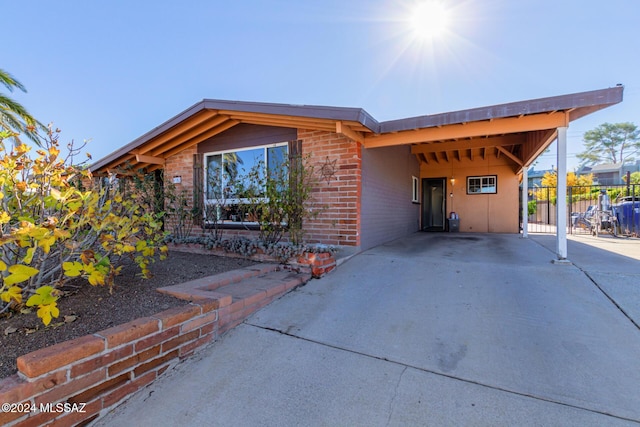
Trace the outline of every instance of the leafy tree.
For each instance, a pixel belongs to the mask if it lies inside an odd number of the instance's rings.
[[[0,92],[0,129],[9,132],[5,135],[5,139],[10,138],[14,139],[16,143],[20,143],[19,135],[23,133],[32,141],[37,145],[41,145],[37,135],[37,129],[44,130],[46,128],[30,115],[22,105],[8,96]],[[17,89],[23,92],[27,92],[25,88],[21,83],[5,70],[0,69],[0,83],[11,92]]]
[[[593,185],[593,174],[583,175],[577,175],[573,172],[569,172],[567,175],[567,187],[573,187],[572,193],[574,197],[583,194],[587,194],[589,190],[589,187]],[[546,198],[548,194],[552,200],[556,200],[557,176],[557,172],[546,172],[543,176],[541,183],[543,187],[549,187],[548,193],[546,188],[537,190],[537,197],[541,199]]]
[[[640,172],[634,172],[630,174],[630,184],[640,184]],[[627,175],[623,176],[623,180],[625,181],[626,184],[626,176]]]
[[[585,164],[612,163],[623,163],[626,161],[633,160],[633,156],[640,152],[640,131],[634,123],[627,122],[613,124],[605,123],[600,125],[594,129],[585,132],[583,139],[585,144],[585,151],[577,154],[577,157]]]
[[[134,260],[145,277],[149,274],[148,266],[159,252],[162,260],[166,251],[160,215],[154,213],[152,208],[138,204],[135,197],[125,197],[109,182],[95,183],[86,167],[69,165],[68,158],[61,157],[56,133],[52,129],[41,141],[42,148],[30,155],[31,148],[25,144],[16,144],[11,151],[5,148],[3,140],[10,136],[9,131],[0,131],[0,313],[10,310],[20,312],[24,305],[37,308],[37,314],[46,326],[60,313],[56,303],[61,294],[60,289],[71,277],[83,278],[92,285],[112,285],[115,277],[121,271],[120,259],[126,256]]]

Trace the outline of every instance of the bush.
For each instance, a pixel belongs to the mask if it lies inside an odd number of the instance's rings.
[[[68,156],[61,159],[57,131],[49,130],[48,134],[40,137],[43,144],[32,159],[29,154],[32,148],[24,144],[18,144],[10,151],[5,145],[8,133],[0,133],[0,245],[2,249],[0,261],[0,314],[9,310],[19,311],[24,305],[37,307],[37,314],[47,326],[59,313],[57,306],[61,287],[73,277],[82,278],[92,285],[112,285],[121,268],[120,262],[124,256],[132,257],[145,277],[149,274],[148,266],[159,252],[163,259],[167,250],[163,242],[161,215],[144,205],[137,203],[135,197],[123,197],[116,187],[114,178],[96,183],[88,170],[81,165],[72,165],[73,156],[78,153],[70,143]]]
[[[309,164],[308,159],[301,156],[291,156],[288,161],[276,166],[269,167],[266,174],[262,172],[266,169],[262,162],[253,167],[243,179],[237,180],[235,192],[243,196],[240,208],[247,213],[247,217],[254,219],[260,225],[260,233],[259,240],[267,244],[277,244],[288,231],[290,242],[294,245],[302,245],[304,240],[304,221],[318,215],[323,208],[313,209],[312,191],[316,182],[313,166]]]

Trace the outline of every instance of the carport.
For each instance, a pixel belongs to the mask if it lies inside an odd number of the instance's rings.
[[[429,171],[433,170],[446,186],[453,206],[454,187],[457,176],[464,176],[467,184],[466,194],[469,194],[468,180],[475,170],[483,169],[488,176],[495,176],[495,165],[499,161],[509,188],[517,188],[516,178],[522,185],[522,236],[527,238],[527,170],[540,154],[557,140],[557,152],[558,194],[566,194],[566,182],[567,130],[571,122],[599,110],[621,102],[624,88],[619,85],[612,88],[439,114],[411,118],[381,123],[380,131],[375,134],[365,134],[360,140],[366,149],[404,145],[410,145],[411,152],[420,164],[421,178],[429,177]],[[567,259],[567,206],[565,198],[560,198],[556,206],[557,213],[556,254],[559,261]],[[469,197],[468,212],[478,213],[485,209],[488,217],[503,214],[497,206],[494,211],[489,211],[480,197]],[[511,212],[505,214],[509,229],[517,229],[518,225]],[[517,211],[513,197],[509,196],[494,205],[506,203]],[[451,213],[454,209],[447,207],[447,214]],[[496,232],[506,232],[499,228]]]

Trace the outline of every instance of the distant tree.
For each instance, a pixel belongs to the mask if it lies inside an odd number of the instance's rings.
[[[37,129],[46,130],[46,127],[41,124],[19,103],[0,91],[0,130],[4,130],[10,132],[11,138],[19,142],[19,135],[23,134],[39,146],[42,146],[37,134]],[[16,88],[23,92],[26,92],[25,87],[7,71],[0,69],[0,83],[12,93]]]
[[[623,163],[626,161],[633,160],[633,156],[640,152],[640,131],[634,123],[627,122],[613,124],[605,123],[600,125],[594,129],[585,132],[583,139],[586,150],[576,155],[584,164],[613,163]]]
[[[634,172],[630,174],[630,184],[640,184],[640,172]],[[626,184],[626,176],[627,175],[623,176],[623,180],[625,181]]]
[[[589,191],[589,186],[593,185],[593,174],[583,175],[577,175],[573,172],[569,172],[567,175],[567,187],[573,187],[572,194],[574,195],[584,194]],[[556,197],[557,179],[557,171],[545,172],[541,181],[542,188],[536,190],[538,198],[544,198],[548,196],[554,201]]]

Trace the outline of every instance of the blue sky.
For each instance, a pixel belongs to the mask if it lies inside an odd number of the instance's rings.
[[[640,39],[640,2],[633,0],[444,0],[451,22],[445,35],[429,41],[417,39],[408,24],[416,0],[330,0],[156,1],[32,1],[2,3],[4,45],[0,67],[10,72],[25,85],[29,93],[12,95],[41,121],[54,123],[62,130],[61,141],[92,139],[87,148],[96,161],[205,98],[364,108],[380,121],[612,87],[619,83],[625,84],[624,102],[573,122],[569,129],[569,170],[578,164],[573,154],[582,150],[582,133],[602,123],[630,121],[640,125],[640,57],[637,44]],[[554,155],[543,155],[535,169],[543,169],[555,164]]]

